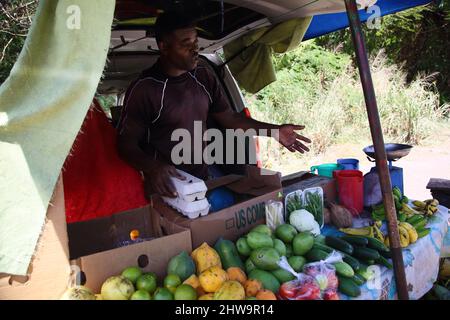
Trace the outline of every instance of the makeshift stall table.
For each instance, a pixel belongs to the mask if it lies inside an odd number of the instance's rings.
[[[403,250],[403,255],[408,291],[410,299],[418,299],[425,295],[432,287],[437,278],[439,269],[439,261],[442,251],[450,249],[448,229],[449,210],[443,206],[439,206],[437,212],[430,220],[427,227],[431,229],[429,234]],[[342,300],[350,299],[365,300],[391,300],[397,298],[396,287],[393,270],[377,264],[375,271],[379,274],[375,279],[367,282],[361,287],[361,295],[356,298],[350,298],[341,294],[340,296]],[[335,235],[342,234],[335,228],[327,225],[322,230],[322,235]],[[358,225],[364,223],[363,219],[355,219],[353,224]]]

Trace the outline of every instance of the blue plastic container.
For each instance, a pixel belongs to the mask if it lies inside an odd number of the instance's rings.
[[[359,161],[358,159],[348,158],[342,158],[337,160],[337,164],[339,164],[343,166],[345,168],[342,170],[359,170]]]

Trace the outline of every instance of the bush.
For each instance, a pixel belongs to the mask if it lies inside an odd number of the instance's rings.
[[[350,57],[346,54],[335,54],[315,45],[311,42],[307,42],[300,49],[275,58],[278,80],[254,95],[245,95],[254,118],[265,122],[302,124],[306,126],[304,134],[313,140],[312,155],[322,153],[332,144],[349,142],[370,141],[370,132],[366,108],[358,72],[352,65]],[[418,77],[410,83],[406,83],[406,74],[399,67],[388,64],[385,56],[381,51],[371,62],[372,74],[385,141],[394,141],[400,143],[418,144],[431,135],[440,122],[445,120],[444,114],[450,110],[450,105],[439,105],[439,95],[423,76]],[[268,149],[277,146],[272,142],[266,141],[272,146]],[[269,156],[265,155],[264,160],[268,161]]]

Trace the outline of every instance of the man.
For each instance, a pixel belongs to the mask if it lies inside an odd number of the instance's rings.
[[[147,186],[152,191],[168,197],[176,197],[176,192],[170,180],[171,176],[183,179],[176,170],[171,159],[171,152],[178,141],[171,141],[173,130],[184,129],[194,136],[194,122],[201,121],[203,132],[206,128],[206,121],[209,116],[223,128],[249,130],[278,130],[278,141],[290,151],[303,153],[310,150],[303,142],[311,142],[308,138],[298,134],[293,130],[302,130],[304,126],[292,125],[277,125],[260,122],[246,117],[233,111],[214,74],[204,67],[198,66],[199,52],[197,34],[194,24],[181,14],[167,12],[158,17],[155,27],[155,34],[161,57],[152,67],[142,72],[141,76],[127,89],[124,109],[119,125],[118,148],[120,156],[138,170],[143,172]],[[197,164],[190,162],[176,167],[205,180],[208,176],[208,168],[205,163]],[[203,153],[204,142],[200,149],[193,144],[192,153]]]

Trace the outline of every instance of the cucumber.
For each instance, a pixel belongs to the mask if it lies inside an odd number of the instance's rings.
[[[333,248],[348,254],[351,255],[353,254],[353,246],[351,245],[347,242],[339,238],[330,236],[326,236],[325,239],[325,244]]]
[[[324,245],[325,245],[325,236],[323,235],[317,235],[314,239],[314,243],[318,243]]]
[[[350,297],[358,297],[361,293],[361,291],[359,287],[355,282],[355,281],[350,278],[343,277],[338,275],[338,283],[339,281],[338,288],[339,292],[340,292]]]
[[[353,257],[349,255],[345,255],[343,259],[343,261],[351,266],[354,271],[356,271],[360,269],[360,262],[356,259]]]
[[[390,251],[384,252],[386,251],[379,251],[380,255],[387,259],[393,258],[392,257],[392,255]]]
[[[340,253],[343,257],[343,261],[349,265],[350,265],[353,270],[355,271],[359,269],[360,268],[360,264],[358,260],[347,254],[334,249],[328,246],[316,243],[313,245],[313,249],[317,249],[321,250],[330,254],[331,252],[336,251]]]
[[[362,263],[360,269],[356,271],[356,274],[362,277],[367,281],[371,280],[374,275],[372,272],[368,271],[368,266]]]
[[[235,245],[232,241],[226,239],[220,238],[219,239],[214,246],[214,250],[215,249],[219,255],[224,269],[226,270],[231,267],[239,267],[243,271],[245,267],[240,257],[237,249]]]
[[[368,239],[368,243],[367,247],[371,249],[373,249],[379,252],[383,251],[385,252],[389,252],[389,249],[384,243],[377,239],[370,237],[366,237],[367,241]]]
[[[360,236],[355,236],[347,235],[345,236],[341,236],[340,239],[341,239],[351,244],[351,245],[362,246],[367,246],[368,244],[368,239],[364,237]]]
[[[306,255],[307,260],[311,262],[319,261],[321,260],[325,260],[329,255],[329,253],[319,249],[311,249]]]
[[[350,278],[354,276],[354,271],[350,265],[344,262],[338,262],[333,264],[336,270],[336,272],[338,275]]]
[[[370,248],[356,247],[354,249],[353,256],[360,259],[365,260],[368,262],[372,260],[374,260],[374,261],[380,258],[380,256],[379,252],[375,250]]]
[[[320,244],[318,243],[314,243],[313,248],[314,249],[318,249],[324,251],[328,253],[330,253],[336,250],[332,248],[325,245]]]
[[[359,286],[363,285],[367,280],[361,275],[355,272],[354,276],[352,278],[353,281]]]
[[[380,258],[376,260],[375,261],[375,262],[384,266],[388,268],[388,269],[392,269],[393,267],[391,263],[384,257],[380,255]]]

